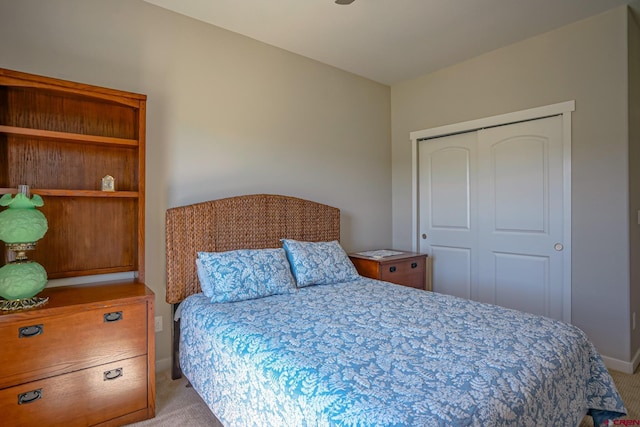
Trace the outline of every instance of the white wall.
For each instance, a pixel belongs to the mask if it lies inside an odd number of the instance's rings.
[[[391,232],[390,88],[385,86],[137,0],[0,0],[0,67],[147,94],[147,158],[146,281],[156,294],[156,314],[163,315],[165,330],[157,336],[157,359],[170,358],[170,310],[165,300],[164,219],[166,208],[232,195],[258,193],[276,193],[310,199],[342,209],[342,242],[347,250],[363,250],[390,246]]]
[[[630,276],[629,239],[629,186],[627,82],[627,7],[621,7],[600,15],[495,51],[428,75],[392,86],[392,150],[393,242],[395,247],[411,248],[411,156],[409,132],[572,100],[576,101],[576,110],[573,114],[572,171],[572,321],[589,335],[602,354],[617,361],[629,362],[631,358],[629,296]]]

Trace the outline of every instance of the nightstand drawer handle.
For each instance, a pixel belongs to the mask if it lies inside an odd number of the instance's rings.
[[[396,271],[396,267],[395,266],[391,266],[389,269],[390,272],[392,273]]]
[[[43,324],[37,324],[39,325],[35,325],[24,327],[19,328],[19,338],[28,338],[37,336],[43,333]]]
[[[42,389],[38,389],[27,392],[18,395],[18,405],[26,404],[31,403],[42,398]]]
[[[416,262],[412,262],[414,263],[411,263],[411,267],[412,269],[417,268],[418,264]]]
[[[104,316],[104,322],[114,322],[119,321],[123,319],[123,316],[122,311],[118,311],[116,312],[105,313]]]
[[[122,376],[123,376],[123,368],[116,368],[116,369],[105,371],[103,375],[104,375],[104,381],[109,381],[114,380]]]

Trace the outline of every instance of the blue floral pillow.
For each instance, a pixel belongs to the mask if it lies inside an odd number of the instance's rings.
[[[198,275],[203,293],[214,302],[233,302],[264,297],[272,295],[289,293],[295,289],[295,281],[292,275],[285,251],[281,248],[252,250],[247,249],[223,252],[198,252],[198,257],[196,261]]]
[[[283,245],[290,263],[298,287],[346,282],[356,280],[360,277],[355,267],[338,241],[324,242],[306,242],[287,239],[282,239]]]

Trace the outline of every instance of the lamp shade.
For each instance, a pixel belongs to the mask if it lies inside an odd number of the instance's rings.
[[[11,194],[6,194],[0,198],[0,206],[7,206],[9,207],[0,213],[0,239],[6,243],[10,244],[15,243],[28,243],[35,242],[43,237],[48,229],[48,224],[45,216],[39,211],[34,208],[43,206],[44,202],[39,195],[35,195],[30,199],[24,193],[18,193],[13,199]]]

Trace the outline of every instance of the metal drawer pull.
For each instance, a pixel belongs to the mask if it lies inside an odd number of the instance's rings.
[[[418,264],[416,262],[412,262],[414,263],[411,263],[411,268],[414,269],[412,268],[417,268]]]
[[[114,380],[122,376],[123,376],[123,368],[117,368],[112,370],[106,371],[103,373],[103,377],[104,381],[109,381]]]
[[[18,395],[18,405],[26,404],[31,403],[42,398],[42,389],[38,389],[27,392]]]
[[[119,321],[123,319],[123,315],[122,311],[118,311],[116,312],[105,313],[104,316],[104,322],[114,322]]]
[[[43,333],[43,324],[37,324],[39,325],[35,325],[24,327],[19,328],[19,338],[28,338],[37,336]]]
[[[396,271],[396,267],[395,266],[391,266],[389,269],[389,271],[393,273],[394,272]]]

